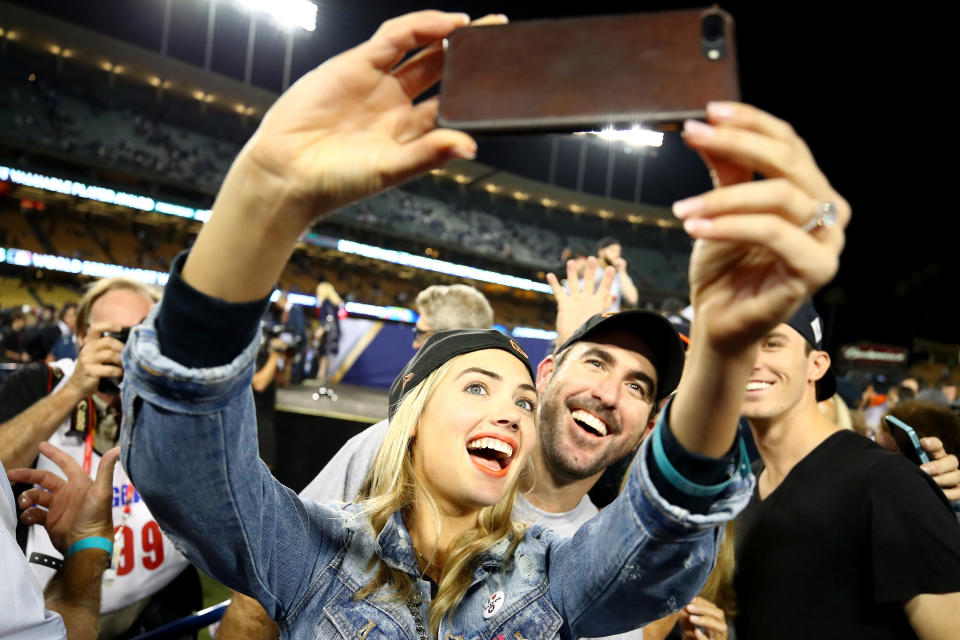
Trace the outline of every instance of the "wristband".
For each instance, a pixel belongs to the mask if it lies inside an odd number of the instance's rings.
[[[728,487],[738,474],[735,474],[723,482],[715,485],[703,485],[695,483],[682,476],[670,462],[667,457],[662,442],[661,429],[666,428],[664,424],[672,400],[661,412],[652,434],[652,446],[655,463],[667,481],[678,490],[688,495],[698,497],[705,497],[716,496]],[[751,472],[746,446],[742,436],[738,433],[740,456],[738,471],[741,477],[748,477]]]
[[[96,548],[101,549],[112,556],[113,552],[113,542],[105,537],[93,536],[78,540],[69,547],[64,557],[66,558],[77,552],[85,549]]]

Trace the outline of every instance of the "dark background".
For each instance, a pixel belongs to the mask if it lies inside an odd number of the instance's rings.
[[[829,347],[864,339],[910,346],[913,336],[960,344],[960,325],[955,321],[953,297],[957,283],[956,250],[958,223],[950,195],[956,182],[954,152],[956,60],[956,11],[913,3],[880,10],[879,5],[725,2],[720,5],[735,17],[743,99],[791,122],[812,150],[825,174],[853,206],[854,215],[839,275],[815,299],[827,323]],[[706,3],[659,2],[519,3],[493,2],[321,1],[316,33],[296,33],[293,78],[369,36],[382,20],[420,7],[467,11],[475,18],[488,13],[505,13],[514,21],[531,18],[699,7]],[[159,52],[163,19],[163,0],[77,2],[70,0],[15,0],[20,4]],[[674,138],[668,138],[654,161],[647,163],[643,193],[644,202],[668,206],[674,200],[709,188],[705,170]],[[249,16],[228,1],[218,3],[213,70],[242,79]],[[174,0],[168,55],[202,66],[206,33],[206,1]],[[543,139],[482,142],[478,160],[545,181],[548,155]],[[279,91],[285,40],[279,30],[263,26],[257,30],[253,83]]]

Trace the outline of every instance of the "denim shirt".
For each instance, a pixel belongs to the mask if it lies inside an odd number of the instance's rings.
[[[430,584],[420,574],[410,537],[398,513],[377,537],[356,505],[325,505],[303,500],[276,480],[259,457],[251,383],[258,339],[227,365],[201,369],[187,368],[160,354],[155,325],[159,304],[142,325],[132,331],[124,354],[122,463],[166,534],[189,560],[227,586],[257,599],[289,638],[420,639],[408,605],[373,596],[357,601],[354,596],[375,574],[372,558],[411,574],[422,597],[416,605],[424,622],[429,616]],[[694,514],[666,502],[656,491],[649,475],[645,443],[632,466],[622,495],[568,539],[537,526],[530,527],[511,558],[505,559],[506,541],[486,551],[474,572],[473,582],[459,606],[441,622],[440,640],[532,640],[605,636],[635,628],[680,609],[697,594],[712,567],[723,524],[741,510],[750,497],[754,478],[736,478],[705,514]],[[494,593],[502,596],[492,615],[484,616]]]

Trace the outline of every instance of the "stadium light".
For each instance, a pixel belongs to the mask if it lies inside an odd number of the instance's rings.
[[[579,136],[588,135],[594,136],[609,142],[619,142],[634,147],[658,147],[662,146],[664,133],[643,128],[638,125],[635,125],[629,129],[625,129],[619,130],[612,127],[607,127],[599,131],[595,131],[579,132],[575,134]]]
[[[316,4],[307,0],[236,0],[237,3],[252,11],[259,11],[267,14],[283,28],[291,28],[298,27],[310,32],[315,32],[318,8]]]

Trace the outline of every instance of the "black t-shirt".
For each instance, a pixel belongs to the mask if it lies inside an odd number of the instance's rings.
[[[10,326],[0,327],[0,362],[8,362],[11,360],[5,355],[7,350],[18,353],[23,353],[23,348],[22,339],[23,333],[14,332]]]
[[[903,611],[903,604],[917,594],[960,592],[960,524],[942,492],[932,479],[901,455],[888,452],[853,431],[840,431],[826,440],[799,462],[771,494],[761,501],[756,494],[736,523],[736,565],[734,581],[737,597],[736,637],[740,640],[792,638],[915,638]]]
[[[55,384],[50,367],[40,362],[33,362],[18,368],[6,378],[0,388],[0,424],[9,420],[28,408],[33,404],[48,394],[48,385]]]

